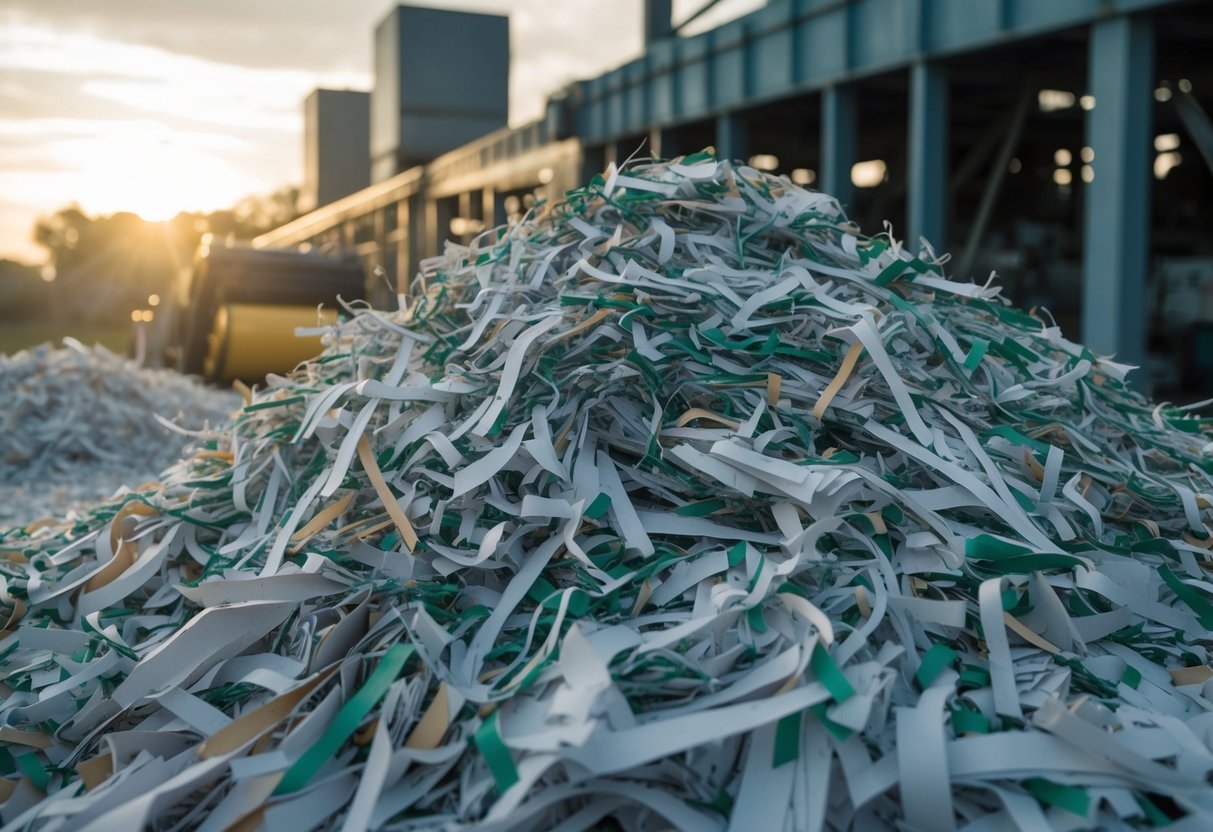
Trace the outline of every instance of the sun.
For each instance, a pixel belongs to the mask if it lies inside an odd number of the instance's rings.
[[[124,139],[120,140],[105,139],[82,144],[74,149],[79,174],[77,185],[78,200],[85,210],[95,214],[129,211],[149,221],[166,221],[183,211],[207,211],[231,206],[244,196],[259,189],[260,184],[238,175],[228,162],[210,153],[164,136],[153,140]]]

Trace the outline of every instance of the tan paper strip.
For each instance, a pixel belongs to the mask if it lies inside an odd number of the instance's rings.
[[[857,607],[862,615],[865,619],[870,618],[871,614],[871,609],[866,589],[860,585],[854,586],[854,593]]]
[[[205,759],[222,755],[237,749],[250,740],[271,729],[283,719],[339,667],[339,663],[335,663],[303,683],[275,697],[263,705],[228,724],[205,740],[198,748],[199,759]]]
[[[307,524],[296,532],[289,540],[295,545],[293,553],[297,552],[306,542],[344,512],[353,500],[356,492],[351,491],[343,497],[327,506],[316,514]]]
[[[28,563],[29,559],[22,551],[14,549],[0,549],[0,559],[10,563],[23,564]]]
[[[372,523],[375,523],[389,516],[385,512],[380,514],[362,518],[347,524],[335,530],[334,535],[339,537],[349,533],[354,530]]]
[[[0,742],[11,743],[44,750],[54,744],[47,735],[41,732],[23,731],[6,726],[0,726]]]
[[[235,379],[232,384],[233,388],[239,392],[243,399],[246,406],[253,404],[253,391],[248,385],[239,379]]]
[[[1043,467],[1035,457],[1030,450],[1025,448],[1023,452],[1023,457],[1025,464],[1037,482],[1043,482],[1045,472]]]
[[[114,517],[110,525],[110,546],[115,550],[122,535],[121,523],[127,518],[135,516],[142,517],[150,517],[159,514],[156,509],[144,503],[136,501],[132,501],[125,504]]]
[[[725,417],[702,408],[691,408],[681,415],[676,422],[676,427],[683,427],[693,420],[700,419],[707,421],[711,421],[730,428],[734,430],[738,430],[740,426],[739,422]]]
[[[410,522],[382,475],[366,437],[362,436],[358,439],[357,450],[359,458],[386,510],[396,525],[406,546],[410,553],[414,551],[418,541],[418,537]]]
[[[889,533],[881,512],[876,511],[866,512],[865,515],[872,524],[876,534],[883,535]]]
[[[368,527],[360,530],[353,536],[361,540],[374,534],[390,526],[394,525],[394,520],[389,518]]]
[[[650,598],[652,594],[652,588],[651,581],[646,578],[643,582],[638,593],[629,618],[636,618]]]
[[[1061,649],[1029,628],[1009,613],[1004,610],[1004,621],[1008,628],[1026,641],[1052,654],[1057,654]]]
[[[1169,671],[1173,682],[1176,687],[1198,684],[1202,683],[1213,677],[1213,669],[1208,665],[1201,665],[1201,666],[1182,668]]]
[[[147,517],[159,514],[155,509],[143,503],[132,501],[123,506],[110,522],[110,544],[114,555],[86,584],[86,591],[92,592],[111,583],[124,573],[135,561],[138,549],[136,542],[122,539],[124,521],[133,516]]]
[[[253,832],[261,827],[266,810],[263,804],[227,828],[226,832]]]
[[[86,584],[86,590],[91,592],[107,585],[122,575],[135,561],[138,549],[137,545],[134,541],[126,540],[121,540],[116,549],[113,556]]]
[[[405,744],[408,748],[433,749],[439,745],[449,726],[450,717],[448,687],[444,681],[439,687],[434,699],[410,734]]]
[[[553,344],[571,337],[595,325],[610,315],[613,310],[607,308],[599,310],[584,320],[562,333],[554,337],[547,341],[547,345]]]
[[[91,790],[107,780],[113,773],[113,759],[111,754],[107,753],[102,755],[83,761],[76,766],[76,770],[84,783],[87,790]]]
[[[4,636],[15,630],[15,626],[23,617],[27,610],[27,606],[22,600],[9,596],[8,600],[12,605],[12,610],[8,617],[0,627],[0,637]]]
[[[851,375],[864,348],[862,344],[857,342],[849,348],[839,369],[833,380],[829,383],[813,408],[813,415],[820,420],[832,400],[845,384]]]
[[[767,373],[767,402],[769,406],[773,407],[777,406],[780,397],[782,377],[776,373]]]

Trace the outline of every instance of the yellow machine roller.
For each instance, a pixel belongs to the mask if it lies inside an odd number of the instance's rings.
[[[173,331],[176,341],[164,351],[183,372],[203,375],[209,382],[222,384],[238,379],[253,385],[262,381],[267,373],[284,373],[321,350],[319,337],[298,338],[295,329],[336,321],[342,303],[364,298],[365,281],[361,263],[355,256],[335,257],[312,252],[261,249],[205,238],[174,299],[175,313]]]
[[[315,306],[280,306],[245,303],[228,303],[218,309],[207,337],[208,347],[204,365],[204,377],[216,381],[262,377],[269,368],[286,370],[321,352],[320,336],[297,336],[294,331],[300,327],[312,327],[326,323],[336,323],[337,313],[332,309],[321,309],[319,315]]]

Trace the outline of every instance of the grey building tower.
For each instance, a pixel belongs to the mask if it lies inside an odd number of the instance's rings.
[[[432,159],[508,124],[509,24],[506,16],[451,11],[400,5],[377,25],[374,36],[375,83],[371,98],[370,148],[373,182],[382,181],[399,172]]]
[[[311,211],[370,185],[369,127],[371,93],[357,91],[316,89],[305,99],[304,172],[298,207],[301,212]]]

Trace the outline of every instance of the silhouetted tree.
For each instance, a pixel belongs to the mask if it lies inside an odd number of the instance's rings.
[[[33,240],[47,251],[55,280],[51,292],[55,317],[65,320],[119,323],[128,319],[131,309],[145,305],[149,294],[168,295],[183,269],[190,264],[201,237],[208,232],[220,237],[246,240],[296,218],[297,187],[284,187],[270,194],[249,196],[232,208],[203,213],[182,212],[167,222],[151,223],[127,211],[104,216],[90,216],[74,203],[38,220],[33,230]]]

